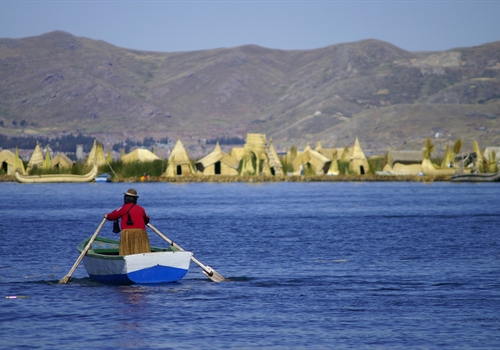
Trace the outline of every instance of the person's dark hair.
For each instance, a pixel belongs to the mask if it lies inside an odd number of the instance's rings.
[[[124,204],[133,203],[137,204],[137,197],[134,197],[126,195],[124,197]]]

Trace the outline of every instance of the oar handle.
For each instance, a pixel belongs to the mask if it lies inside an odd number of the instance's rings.
[[[102,228],[105,222],[106,222],[106,218],[104,218],[93,235],[89,240],[85,248],[81,253],[77,260],[71,269],[68,274],[59,281],[60,284],[65,284],[70,280],[71,276],[76,269],[79,264],[90,248],[93,242]]]
[[[161,237],[171,245],[182,251],[184,251],[185,250],[170,239],[164,235],[150,223],[146,225],[150,228]],[[192,255],[191,260],[203,269],[209,276],[213,276],[213,270],[209,267],[203,264],[199,261],[193,256]]]

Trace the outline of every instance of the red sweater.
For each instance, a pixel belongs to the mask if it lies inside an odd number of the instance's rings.
[[[149,217],[147,216],[144,208],[136,204],[132,203],[128,203],[106,215],[108,220],[113,221],[122,218],[121,223],[121,229],[146,229],[145,225],[149,222]],[[127,225],[128,217],[127,210],[133,222],[133,225]]]

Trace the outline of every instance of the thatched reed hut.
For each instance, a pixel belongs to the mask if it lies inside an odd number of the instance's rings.
[[[27,166],[27,170],[30,171],[32,168],[37,167],[42,167],[44,162],[44,157],[40,147],[40,145],[37,141],[33,154],[31,156]]]
[[[361,148],[358,138],[356,138],[351,157],[350,158],[350,164],[349,168],[350,172],[360,175],[367,174],[369,170],[369,165],[368,161]]]
[[[0,169],[8,175],[14,175],[16,170],[17,170],[25,176],[26,172],[23,163],[19,156],[18,150],[16,146],[16,152],[15,154],[8,150],[2,150],[0,153]]]
[[[187,152],[182,143],[180,139],[178,139],[176,144],[172,150],[167,168],[165,175],[170,177],[194,174],[195,172],[190,160]]]
[[[212,152],[203,158],[196,162],[195,166],[199,173],[205,175],[238,175],[239,161],[234,158],[228,154],[222,151],[218,142]]]
[[[314,150],[313,151],[308,143],[303,152],[297,155],[297,157],[293,160],[292,164],[293,170],[294,175],[301,175],[301,172],[307,168],[309,168],[317,175],[322,175],[327,173],[330,167],[331,161],[330,159],[318,152]]]

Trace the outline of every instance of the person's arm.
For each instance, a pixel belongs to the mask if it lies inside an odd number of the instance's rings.
[[[149,223],[150,219],[148,215],[146,213],[145,209],[143,208],[142,207],[143,211],[143,216],[144,224],[147,225]]]
[[[119,208],[110,213],[104,215],[104,216],[107,220],[112,221],[116,220],[122,217],[126,211],[126,207],[125,209],[123,205],[122,207]]]

